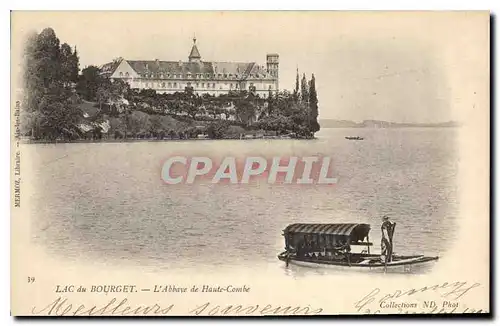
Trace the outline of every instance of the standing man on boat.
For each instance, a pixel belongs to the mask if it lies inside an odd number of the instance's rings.
[[[393,253],[393,235],[396,223],[392,223],[386,214],[382,219],[383,222],[381,228],[382,233],[381,244],[381,255],[385,257],[385,263],[391,262]]]

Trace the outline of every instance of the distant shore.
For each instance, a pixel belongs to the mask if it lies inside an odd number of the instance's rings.
[[[450,128],[461,127],[460,123],[453,121],[434,123],[411,123],[391,122],[379,120],[365,120],[361,122],[356,122],[349,120],[323,119],[322,118],[319,122],[322,128],[368,128],[366,129],[375,128],[441,128]]]

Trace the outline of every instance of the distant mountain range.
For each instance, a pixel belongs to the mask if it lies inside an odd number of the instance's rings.
[[[320,119],[319,123],[322,128],[432,128],[455,127],[460,127],[460,124],[458,122],[452,121],[437,123],[405,123],[391,122],[379,120],[366,120],[358,123],[353,121],[347,120],[324,119]]]

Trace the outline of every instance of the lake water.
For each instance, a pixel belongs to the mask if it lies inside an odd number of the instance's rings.
[[[284,246],[282,231],[287,224],[298,222],[337,223],[346,222],[368,223],[372,225],[371,239],[375,244],[375,251],[379,251],[381,215],[388,214],[397,224],[394,240],[395,252],[401,254],[423,253],[441,255],[453,242],[453,231],[458,210],[457,179],[456,129],[423,128],[419,129],[325,129],[318,133],[316,140],[181,141],[161,142],[47,144],[23,145],[22,151],[32,157],[31,162],[23,161],[23,169],[30,172],[30,182],[37,191],[30,195],[33,241],[41,245],[51,254],[65,259],[102,261],[119,266],[140,265],[153,270],[204,270],[219,266],[229,267],[282,268],[283,264],[275,258]],[[160,178],[162,160],[179,153],[203,156],[292,155],[303,156],[321,154],[333,157],[331,169],[338,182],[335,186],[271,185],[264,183],[245,185],[165,185]],[[364,136],[365,141],[347,141],[344,136]]]

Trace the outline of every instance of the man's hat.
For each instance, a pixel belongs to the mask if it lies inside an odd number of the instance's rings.
[[[389,219],[390,218],[386,215],[384,215],[382,219],[384,221],[388,221]]]

